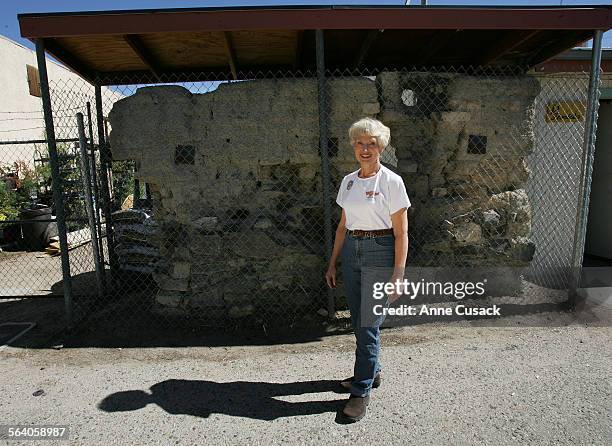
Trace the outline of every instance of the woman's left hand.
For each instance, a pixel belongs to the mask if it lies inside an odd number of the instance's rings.
[[[398,281],[402,282],[404,280],[404,276],[403,269],[402,271],[398,271],[394,272],[389,282],[394,284],[394,290],[392,293],[388,294],[388,303],[392,303],[398,299],[401,295],[400,291],[397,286],[396,283]]]
[[[325,278],[328,286],[330,288],[336,288],[336,269],[335,265],[329,265],[329,266],[325,274]]]

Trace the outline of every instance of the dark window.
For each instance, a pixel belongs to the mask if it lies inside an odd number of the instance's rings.
[[[183,164],[189,164],[193,165],[195,162],[195,147],[191,145],[177,145],[175,151],[175,156],[174,161],[176,165]]]
[[[485,154],[486,152],[487,140],[487,136],[477,135],[469,135],[467,151],[470,154]]]
[[[41,97],[41,89],[38,69],[34,66],[26,65],[27,77],[30,95],[38,97]]]

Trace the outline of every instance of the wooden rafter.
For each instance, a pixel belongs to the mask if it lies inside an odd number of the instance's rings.
[[[448,45],[449,43],[457,38],[457,33],[461,33],[462,29],[455,29],[457,30],[445,31],[436,31],[431,41],[427,46],[422,48],[415,61],[415,65],[425,65],[429,63],[439,51]]]
[[[492,64],[510,52],[514,50],[535,36],[541,31],[537,30],[531,30],[526,32],[523,34],[518,34],[514,32],[510,32],[498,42],[495,42],[489,50],[485,52],[484,56],[479,60],[479,64],[483,65]]]
[[[71,53],[66,50],[53,39],[44,39],[45,50],[52,56],[60,62],[78,74],[91,83],[93,82],[95,76],[93,72],[86,64]]]
[[[224,38],[226,53],[231,72],[234,80],[238,79],[237,73],[236,62],[236,57],[230,34],[230,33],[226,31],[222,33]]]
[[[363,63],[368,53],[372,46],[378,38],[384,31],[384,29],[380,29],[376,30],[369,30],[366,35],[362,43],[359,51],[354,63],[354,68],[359,68]]]
[[[295,46],[294,51],[294,56],[293,69],[298,70],[301,65],[301,60],[303,43],[304,37],[304,30],[298,30],[296,34]]]
[[[152,56],[138,35],[132,34],[127,34],[122,36],[126,42],[132,49],[134,52],[161,83],[161,71],[157,63]]]

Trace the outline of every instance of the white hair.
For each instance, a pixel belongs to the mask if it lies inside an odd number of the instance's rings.
[[[372,118],[366,117],[361,119],[360,119],[352,124],[348,132],[351,145],[354,145],[356,141],[360,136],[369,135],[375,138],[380,148],[383,149],[387,147],[390,141],[390,129],[381,122]]]

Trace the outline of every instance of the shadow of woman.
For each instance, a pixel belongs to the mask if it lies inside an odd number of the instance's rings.
[[[338,412],[346,401],[346,399],[322,400],[299,402],[289,402],[274,398],[289,395],[337,391],[338,381],[325,380],[283,383],[237,381],[224,383],[200,380],[177,380],[171,379],[153,385],[148,392],[141,390],[132,390],[117,392],[107,396],[98,404],[98,408],[107,412],[132,411],[143,408],[149,404],[156,404],[167,412],[173,414],[184,414],[206,418],[213,413],[217,413],[269,421],[284,417],[318,414],[329,412]]]

